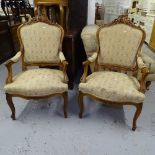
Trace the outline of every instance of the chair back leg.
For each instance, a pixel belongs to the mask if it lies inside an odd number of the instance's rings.
[[[83,93],[79,91],[79,95],[78,100],[80,110],[79,114],[79,118],[82,118],[83,117],[84,105],[83,100],[84,94]]]
[[[68,92],[64,92],[63,94],[64,102],[64,108],[63,106],[64,112],[64,117],[67,118],[68,116],[67,112],[68,106]]]

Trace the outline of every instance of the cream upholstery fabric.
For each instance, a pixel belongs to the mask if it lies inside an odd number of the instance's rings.
[[[91,54],[93,55],[88,58],[88,59],[90,62],[94,62],[97,58],[98,55],[96,51],[95,53]]]
[[[137,60],[139,69],[141,69],[147,67],[145,63],[144,63],[142,58],[140,57],[139,56]]]
[[[141,42],[142,38],[143,35],[141,31],[130,27],[124,24],[118,24],[113,26],[107,27],[105,27],[101,29],[99,34],[100,48],[99,63],[105,64],[122,65],[120,66],[132,67],[135,63],[135,59],[138,48]]]
[[[10,59],[6,62],[4,63],[6,64],[12,61],[13,62],[15,63],[18,62],[22,54],[20,50],[19,52],[17,52],[15,56]]]
[[[51,69],[33,69],[24,72],[18,75],[14,78],[13,83],[12,83],[5,85],[4,90],[5,88],[6,93],[12,94],[16,94],[21,95],[34,97],[32,96],[44,96],[53,94],[58,93],[66,92],[68,89],[68,85],[64,83],[63,84],[64,77],[62,71]]]
[[[80,83],[79,88],[79,90],[83,92],[84,93],[91,94],[95,96],[105,100],[111,101],[126,102],[124,101],[131,102],[140,103],[144,101],[145,95],[138,91],[140,87],[139,83],[135,77],[129,76],[125,74],[116,72],[105,71],[103,72],[95,72],[89,76],[88,75],[86,83]]]
[[[82,29],[81,37],[83,41],[84,46],[86,53],[87,57],[91,56],[93,53],[94,52],[96,52],[97,43],[96,40],[96,33],[99,28],[99,26],[95,25],[86,25],[88,26],[84,27],[83,31]]]
[[[46,63],[56,63],[60,62],[59,56],[58,56],[60,45],[61,31],[58,27],[50,25],[49,25],[45,23],[38,22],[31,25],[28,25],[21,28],[20,32],[24,47],[24,51],[25,51],[24,55],[24,59],[26,63],[41,63],[39,62]]]
[[[66,59],[63,53],[61,52],[59,52],[59,57],[61,61],[62,62],[66,60]]]

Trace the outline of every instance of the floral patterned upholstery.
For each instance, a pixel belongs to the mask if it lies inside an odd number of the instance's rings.
[[[63,72],[59,70],[49,69],[45,69],[41,68],[43,69],[33,69],[29,70],[17,75],[14,78],[12,83],[5,85],[4,90],[5,88],[6,93],[11,94],[16,94],[26,96],[33,96],[31,97],[38,96],[45,96],[53,94],[66,92],[68,89],[68,85],[63,82],[64,79]]]
[[[82,30],[81,37],[83,41],[84,46],[86,53],[87,57],[91,56],[93,52],[96,52],[97,43],[96,38],[96,33],[99,28],[99,26],[95,25],[88,25]]]
[[[129,102],[140,103],[144,101],[145,95],[142,93],[138,91],[140,87],[138,80],[132,76],[129,76],[123,73],[113,72],[107,71],[103,71],[105,72],[95,72],[88,76],[87,79],[86,83],[80,83],[79,88],[79,90],[83,92],[84,93],[93,95],[97,97],[108,101],[121,102]]]
[[[141,50],[142,45],[145,39],[145,33],[139,26],[139,28],[132,24],[128,17],[124,15],[120,16],[111,23],[105,26],[99,28],[96,34],[96,38],[97,42],[96,51],[91,53],[91,57],[88,58],[87,61],[83,62],[84,72],[81,78],[81,82],[79,86],[79,109],[80,107],[79,117],[82,118],[83,116],[85,106],[84,105],[84,97],[87,96],[102,102],[106,102],[106,104],[125,105],[131,105],[136,107],[136,111],[133,119],[132,130],[135,131],[136,125],[137,120],[140,115],[145,97],[144,93],[146,89],[145,86],[145,80],[148,74],[148,70],[142,59],[139,57]],[[95,69],[88,77],[88,65],[91,65],[95,60]],[[138,73],[139,68],[142,74],[140,81],[134,76]]]
[[[50,62],[55,63],[61,62],[58,56],[58,53],[60,49],[61,30],[60,28],[53,25],[53,26],[42,22],[38,22],[31,25],[27,25],[21,28],[20,33],[21,37],[24,47],[24,61],[27,63],[52,63]]]
[[[137,57],[137,52],[143,38],[143,34],[141,30],[133,28],[127,25],[123,24],[117,24],[115,25],[101,28],[99,31],[99,41],[100,51],[98,57],[98,62],[101,64],[109,64],[123,66],[127,67],[131,67],[135,66],[135,64]],[[108,69],[104,70],[104,72],[102,69],[98,72],[94,72],[88,76],[85,83],[80,83],[79,88],[80,91],[87,94],[91,94],[95,96],[104,100],[119,102],[131,102],[140,103],[144,101],[145,95],[139,91],[140,85],[137,79],[133,77],[129,70],[126,75],[123,70],[119,72],[108,71]],[[83,37],[83,41],[85,48],[86,52],[96,50],[97,45],[92,44],[91,45],[92,36],[96,39],[96,44],[97,44],[97,40],[96,33],[98,29],[96,27],[94,32],[94,27],[89,26],[89,28],[85,27],[84,31],[86,36],[88,35],[90,40],[90,44],[86,42],[85,37]],[[97,58],[96,53],[92,52],[91,55],[88,59],[91,63]],[[144,63],[138,59],[138,67],[141,68],[145,67]]]
[[[119,66],[133,67],[135,64],[135,60],[137,52],[143,36],[143,34],[140,30],[132,28],[130,26],[123,24],[119,24],[108,27],[106,27],[102,28],[99,32],[99,40],[100,48],[99,63],[104,64],[121,65]]]
[[[7,61],[5,65],[8,71],[8,76],[4,88],[6,96],[6,99],[11,111],[11,117],[14,121],[16,119],[16,115],[15,108],[14,104],[12,100],[13,97],[20,97],[26,99],[34,99],[36,100],[49,97],[55,96],[59,96],[63,98],[64,103],[63,110],[65,119],[67,117],[68,99],[68,95],[67,72],[66,74],[68,62],[66,60],[62,51],[62,42],[64,34],[63,28],[57,24],[52,24],[44,17],[36,17],[25,23],[18,28],[18,34],[20,42],[20,50],[14,57]],[[18,62],[21,57],[22,64],[22,72],[13,77],[13,67],[12,69],[13,64]],[[52,69],[51,67],[55,68],[59,66],[59,69]],[[37,67],[43,67],[45,68],[36,68]],[[47,65],[50,69],[46,67]]]

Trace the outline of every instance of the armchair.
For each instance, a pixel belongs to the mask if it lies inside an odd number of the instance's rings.
[[[64,97],[64,115],[67,119],[68,90],[67,79],[66,69],[68,64],[62,52],[61,53],[62,42],[64,34],[62,27],[56,24],[50,24],[50,22],[40,17],[41,18],[35,18],[28,22],[22,25],[18,29],[18,35],[20,42],[20,51],[12,58],[6,62],[6,66],[8,70],[8,77],[6,81],[6,84],[4,88],[6,93],[6,99],[12,113],[11,116],[12,119],[15,120],[15,108],[11,97],[20,97],[26,99],[40,99],[49,97],[57,95]],[[14,77],[12,75],[12,65],[17,62],[18,62],[21,57],[22,63],[22,72]],[[57,66],[63,69],[62,70],[43,68],[27,69],[31,66],[40,66],[44,67],[49,66]]]
[[[132,130],[136,130],[136,122],[141,112],[145,96],[144,94],[145,90],[145,79],[148,74],[148,70],[146,66],[143,62],[141,58],[138,57],[138,51],[140,51],[142,46],[145,39],[145,32],[139,27],[137,27],[130,22],[126,16],[121,16],[110,24],[99,28],[97,32],[97,50],[87,61],[83,62],[84,68],[84,73],[82,77],[81,82],[79,86],[79,104],[80,110],[79,117],[82,118],[83,116],[84,106],[83,99],[85,95],[92,98],[106,103],[106,104],[119,105],[132,105],[136,107],[136,111],[133,120]],[[94,71],[91,75],[87,76],[88,70],[88,66],[95,61]],[[142,77],[139,83],[137,78],[138,69],[141,69]]]

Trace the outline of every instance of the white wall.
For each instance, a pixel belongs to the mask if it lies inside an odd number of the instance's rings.
[[[87,24],[94,24],[95,20],[95,6],[96,0],[88,0],[88,13]]]
[[[30,4],[33,4],[34,2],[34,0],[29,0]]]
[[[95,3],[97,2],[102,3],[102,2],[106,5],[114,5],[114,6],[118,4],[120,4],[126,8],[130,7],[131,3],[132,0],[88,0],[88,18],[87,23],[90,24],[94,24],[95,18]]]

